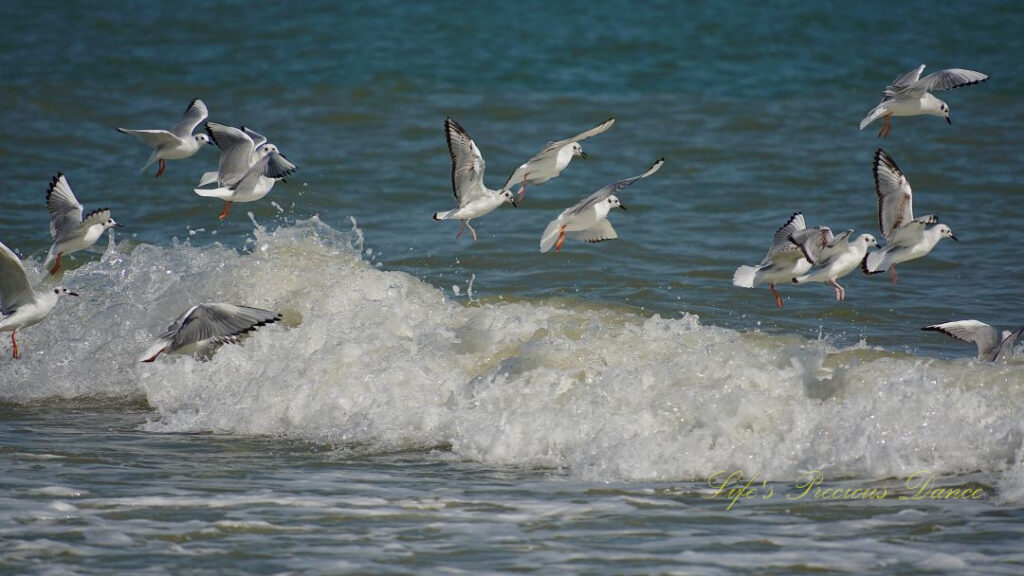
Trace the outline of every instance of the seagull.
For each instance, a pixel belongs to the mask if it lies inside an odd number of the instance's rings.
[[[851,242],[847,239],[855,230],[849,229],[834,237],[829,227],[815,227],[798,231],[790,235],[789,240],[799,247],[812,266],[805,274],[793,278],[792,283],[799,284],[810,282],[826,282],[835,289],[837,301],[845,300],[845,290],[836,280],[844,276],[856,268],[866,256],[869,245],[879,247],[876,240],[871,234],[862,234]]]
[[[217,123],[209,122],[206,127],[209,136],[221,150],[217,176],[218,188],[195,188],[194,192],[199,196],[219,198],[224,201],[224,207],[218,218],[223,221],[229,214],[232,202],[252,202],[260,200],[269,193],[276,181],[285,178],[298,168],[282,155],[274,144],[267,143],[265,138],[255,132],[247,131]],[[260,140],[260,146],[255,144]]]
[[[739,266],[734,273],[732,285],[748,288],[767,282],[779,308],[784,307],[781,295],[775,290],[775,284],[781,282],[791,282],[794,277],[801,276],[813,266],[806,258],[800,248],[789,240],[791,235],[806,228],[803,214],[797,212],[775,233],[772,244],[766,256],[758,266]]]
[[[61,266],[61,257],[90,247],[99,239],[108,228],[120,227],[111,216],[110,209],[104,208],[92,211],[83,218],[83,207],[76,198],[63,173],[58,172],[51,182],[47,191],[46,199],[50,217],[50,233],[54,241],[44,262],[44,266],[54,263],[49,271],[51,275],[57,274]]]
[[[553,245],[557,254],[567,236],[588,242],[598,242],[616,239],[618,235],[606,217],[611,209],[616,207],[626,210],[614,193],[627,187],[637,181],[652,175],[660,169],[664,162],[664,158],[660,158],[643,174],[626,179],[607,185],[563,212],[554,220],[549,223],[542,235],[540,243],[540,252],[548,252]]]
[[[470,229],[474,242],[478,239],[474,229],[470,224],[470,220],[488,214],[506,202],[518,207],[510,190],[491,190],[484,185],[483,178],[485,163],[480,151],[466,131],[449,116],[445,121],[446,138],[452,162],[451,178],[454,195],[460,207],[444,212],[435,212],[432,217],[434,221],[453,219],[460,220],[460,225],[456,238],[460,237],[465,228]]]
[[[880,230],[887,243],[884,249],[869,254],[863,261],[862,269],[865,274],[873,274],[888,270],[892,283],[899,282],[894,264],[922,257],[928,254],[942,238],[948,237],[954,240],[958,240],[949,227],[943,223],[926,230],[926,226],[937,223],[937,216],[929,215],[914,219],[912,211],[913,198],[910,184],[893,159],[879,148],[875,154],[873,167],[877,193]]]
[[[261,326],[277,322],[282,318],[277,312],[226,303],[204,303],[192,307],[174,321],[140,359],[141,362],[154,362],[162,353],[195,354],[207,358],[217,346],[228,343],[238,343],[241,335],[255,330]]]
[[[189,105],[180,121],[170,130],[132,130],[121,128],[116,128],[119,132],[132,135],[154,149],[150,157],[140,171],[144,171],[155,161],[159,162],[156,177],[160,177],[165,169],[165,160],[185,159],[195,154],[200,148],[202,144],[211,144],[210,138],[204,133],[192,134],[196,127],[208,117],[208,109],[201,99],[195,99]]]
[[[14,359],[21,358],[15,332],[20,328],[31,326],[40,322],[49,315],[62,295],[78,296],[78,294],[59,286],[36,294],[30,286],[23,265],[18,257],[4,244],[0,243],[0,331],[10,331]]]
[[[250,165],[257,161],[269,152],[269,147],[264,146],[267,142],[267,138],[261,134],[250,129],[245,126],[239,128],[253,140],[253,152],[250,158]],[[215,170],[202,173],[198,187],[203,187],[218,182],[218,176],[219,172]]]
[[[880,117],[885,121],[877,136],[887,138],[891,130],[891,116],[911,116],[928,114],[943,117],[951,124],[948,105],[932,95],[931,91],[946,90],[981,83],[988,79],[988,75],[975,71],[955,68],[942,70],[920,78],[926,65],[922,65],[896,78],[886,89],[882,100],[860,123],[861,130]]]
[[[536,186],[558,176],[569,164],[574,157],[588,158],[579,142],[586,139],[604,132],[614,124],[615,117],[608,119],[594,127],[573,137],[554,142],[549,142],[539,153],[516,169],[504,184],[502,190],[511,189],[516,183],[520,184],[518,199],[522,201],[527,183]]]
[[[936,331],[961,340],[975,343],[978,348],[977,360],[994,362],[999,356],[1009,354],[1016,341],[1024,331],[1024,325],[1014,331],[1006,330],[1001,332],[994,327],[974,319],[970,319],[928,326],[921,329],[928,331]]]

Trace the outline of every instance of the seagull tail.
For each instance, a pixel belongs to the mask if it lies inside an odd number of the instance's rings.
[[[51,246],[45,260],[43,264],[44,268],[49,267],[54,261],[57,253],[56,248],[56,243]]]
[[[439,221],[447,219],[455,210],[451,210],[443,212],[437,212],[432,215],[432,219],[435,221]]]
[[[202,174],[198,187],[201,187],[218,182],[218,171],[210,171]]]
[[[883,101],[868,113],[860,123],[859,128],[862,130],[872,122],[887,113],[888,109]]]
[[[542,235],[540,243],[540,252],[543,253],[549,251],[554,245],[558,239],[561,225],[561,219],[556,219],[548,224]]]
[[[159,152],[157,149],[154,149],[148,160],[140,170],[140,173],[146,171],[148,167],[158,160],[158,156]]]
[[[218,198],[226,201],[230,200],[234,193],[234,191],[225,187],[221,187],[217,188],[194,188],[194,193],[200,196]]]
[[[760,271],[760,267],[750,266],[745,265],[737,268],[733,276],[732,282],[734,286],[749,288],[753,288],[757,272]]]

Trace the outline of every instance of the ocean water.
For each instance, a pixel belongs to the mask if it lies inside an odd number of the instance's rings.
[[[33,285],[52,285],[42,265],[49,244],[44,194],[51,176],[62,170],[86,210],[106,206],[125,227],[73,258],[58,281],[82,295],[61,301],[49,319],[18,334],[24,357],[14,362],[6,335],[0,348],[0,573],[68,574],[491,573],[1020,573],[1024,507],[1024,344],[998,363],[978,363],[974,347],[919,328],[970,317],[1006,328],[1024,323],[1024,236],[1022,54],[1024,9],[1011,2],[860,4],[525,3],[484,8],[453,3],[17,4],[2,9],[10,29],[0,41],[0,148],[6,161],[0,240],[23,256]],[[961,240],[941,242],[928,257],[900,265],[900,283],[851,273],[843,303],[824,285],[780,286],[786,307],[777,309],[768,290],[732,287],[735,267],[760,262],[776,229],[798,210],[813,224],[879,235],[871,160],[879,146],[895,158],[915,190],[916,214],[937,214]],[[196,96],[207,102],[211,120],[264,132],[299,169],[261,202],[239,205],[220,223],[220,203],[191,193],[201,173],[217,168],[216,149],[139,173],[149,151],[113,128],[167,128]],[[429,215],[453,207],[444,117],[459,120],[481,148],[492,188],[543,146],[615,116],[618,121],[558,178],[527,190],[525,201],[475,220],[478,243]],[[203,362],[181,356],[142,365],[138,357],[177,314],[201,301],[225,301],[279,310],[284,319]],[[892,78],[918,64],[983,70],[990,81],[937,95],[951,107],[952,126],[935,117],[896,118],[888,140],[856,127]],[[640,173],[662,156],[662,170],[620,194],[628,210],[609,216],[621,238],[594,246],[568,241],[560,253],[538,253],[539,233],[561,210],[608,183]]]

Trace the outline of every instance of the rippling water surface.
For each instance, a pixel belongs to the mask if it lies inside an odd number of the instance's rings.
[[[1019,573],[1024,463],[1024,354],[981,365],[972,346],[919,328],[966,317],[1006,327],[1024,323],[1022,145],[1021,8],[1014,3],[869,5],[785,4],[744,6],[542,4],[496,6],[307,3],[292,6],[196,3],[168,5],[20,5],[6,10],[11,30],[2,40],[0,148],[7,162],[0,240],[24,257],[32,284],[49,283],[41,263],[49,246],[44,194],[52,174],[63,170],[86,209],[109,206],[124,228],[73,259],[60,281],[82,295],[62,301],[47,321],[18,333],[23,359],[0,352],[0,570],[15,573],[378,573],[524,571],[757,573],[776,572]],[[962,240],[941,242],[930,256],[900,266],[900,283],[851,273],[842,304],[825,285],[782,286],[786,308],[776,309],[768,290],[731,287],[733,269],[760,261],[775,230],[796,210],[816,224],[878,234],[871,159],[879,145],[895,158],[914,188],[917,214],[937,214]],[[139,174],[149,152],[113,127],[168,128],[192,98],[203,97],[214,121],[251,127],[269,136],[300,170],[259,203],[236,205],[229,220],[218,222],[219,203],[191,193],[201,173],[217,166],[215,149]],[[519,210],[506,207],[474,222],[480,241],[456,240],[457,223],[430,221],[431,213],[453,207],[444,117],[458,119],[483,151],[492,188],[544,145],[616,116],[617,122],[557,179],[529,190]],[[285,319],[204,363],[181,357],[143,365],[136,359],[175,316],[198,301],[227,301],[279,310]],[[887,141],[856,127],[890,79],[920,63],[985,71],[989,82],[939,95],[951,105],[952,127],[936,117],[898,118]],[[559,254],[537,252],[540,232],[561,210],[609,182],[640,173],[664,155],[664,169],[621,194],[629,210],[610,215],[621,238],[595,246],[568,242]]]

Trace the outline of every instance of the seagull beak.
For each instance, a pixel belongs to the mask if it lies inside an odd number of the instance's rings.
[[[518,208],[518,205],[516,201],[514,200],[509,200],[510,204],[514,207],[512,208]]]
[[[66,295],[78,297],[79,295],[78,293],[70,291],[68,291]]]
[[[120,223],[115,223],[113,227],[118,228],[124,228],[124,225]]]
[[[622,210],[627,211],[627,209],[624,205],[620,203],[619,206]]]
[[[588,157],[589,156],[585,152],[581,150],[578,155],[579,157],[583,159],[587,159]]]
[[[950,238],[954,240],[955,241],[959,242],[959,239],[952,233],[950,233]]]
[[[948,114],[944,116],[948,124],[950,125],[952,124],[950,116]]]

